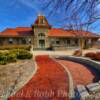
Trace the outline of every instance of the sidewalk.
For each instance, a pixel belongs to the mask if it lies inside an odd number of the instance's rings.
[[[48,56],[36,56],[36,60],[38,68],[38,70],[34,77],[32,77],[32,79],[20,90],[13,96],[12,97],[11,96],[9,100],[68,100],[68,86],[69,88],[68,83],[68,77],[66,76],[66,72],[64,70],[58,63],[54,61]]]

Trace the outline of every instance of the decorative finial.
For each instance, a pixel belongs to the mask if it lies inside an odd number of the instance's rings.
[[[38,16],[44,16],[42,12],[39,12]]]

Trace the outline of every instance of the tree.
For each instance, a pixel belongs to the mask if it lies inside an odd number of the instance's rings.
[[[61,22],[63,21],[67,22],[65,24],[64,23],[62,27],[69,30],[82,30],[89,31],[95,22],[97,22],[100,18],[100,0],[48,0],[43,7],[44,10],[50,7],[52,8],[50,12],[49,11],[49,16],[55,15],[58,10],[62,8],[63,8],[63,11],[61,11],[66,13],[62,15],[65,17],[62,19],[57,20]],[[81,42],[83,40],[83,36],[81,35],[79,37]],[[80,44],[81,51],[83,47],[82,46],[83,44],[80,42],[81,45]]]

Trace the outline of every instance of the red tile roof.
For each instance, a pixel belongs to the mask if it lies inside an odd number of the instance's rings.
[[[0,36],[28,36],[32,35],[33,31],[32,33],[32,28],[26,27],[18,27],[15,29],[7,28],[7,29],[0,33]]]
[[[7,28],[9,29],[7,29],[2,32],[1,33],[0,35],[5,36],[17,36],[19,34],[13,29]]]
[[[99,37],[100,39],[100,35],[95,34],[90,32],[81,31],[77,30],[65,30],[60,28],[56,29],[58,28],[51,28],[49,32],[48,31],[48,36],[53,37],[77,37],[75,36],[79,37],[77,36],[91,37]],[[18,27],[14,29],[9,28],[0,33],[0,36],[32,36],[34,34],[32,30],[32,28],[28,27]]]
[[[30,27],[17,27],[16,30],[18,34],[19,32],[19,35],[25,35],[23,36],[27,35],[25,36],[29,35],[32,35],[33,33],[32,28]]]
[[[91,37],[100,37],[100,35],[99,35],[89,32],[77,30],[66,30],[59,28],[60,29],[54,28],[53,28],[48,32],[48,36],[53,37],[74,37],[78,36]]]

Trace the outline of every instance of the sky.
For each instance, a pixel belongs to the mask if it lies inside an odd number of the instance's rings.
[[[46,2],[48,1],[46,0],[0,0],[0,32],[7,28],[25,27],[30,27],[33,23],[34,25],[34,22],[39,14],[41,14],[45,15],[47,19],[51,26],[52,25],[54,27],[60,28],[63,27],[64,23],[65,25],[66,23],[65,21],[61,21],[59,20],[63,19],[63,14],[65,13],[61,11],[63,11],[63,8],[61,8],[58,10],[56,12],[54,16],[48,16],[48,12],[51,11],[52,7],[51,5],[49,8],[45,9],[41,9],[42,7],[45,3]],[[91,31],[96,33],[100,34],[100,20],[97,21],[99,22],[94,23],[93,27],[94,27],[96,28],[92,28]],[[100,8],[99,6],[98,8]]]

